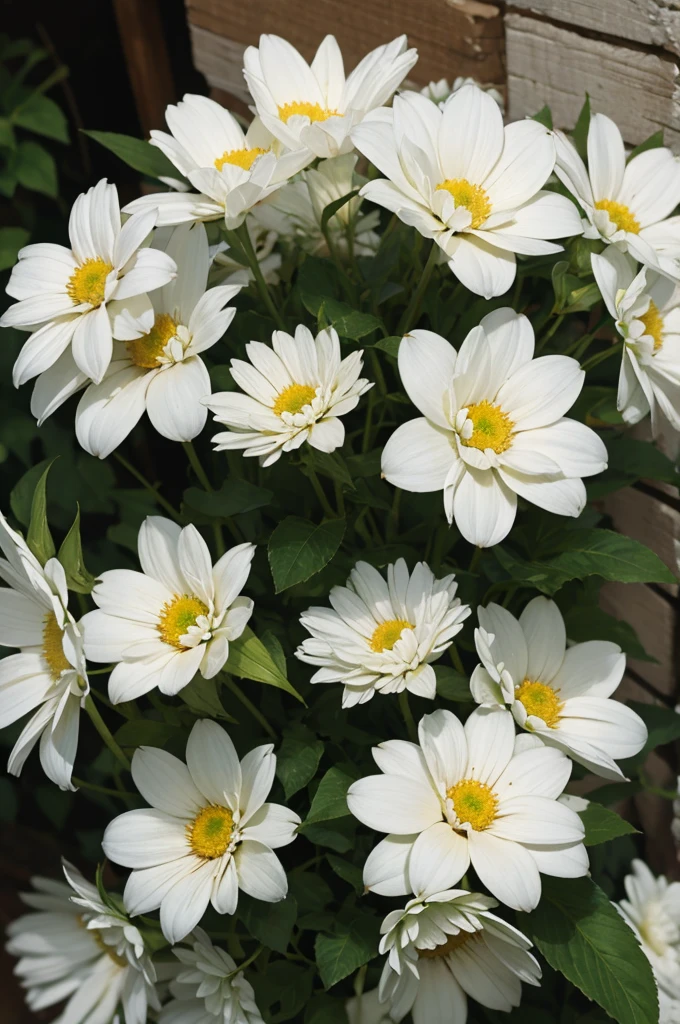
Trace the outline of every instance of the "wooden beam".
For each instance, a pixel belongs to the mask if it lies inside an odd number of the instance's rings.
[[[159,0],[112,0],[136,106],[143,133],[147,138],[151,129],[165,127],[165,110],[168,104],[177,100],[163,28]]]

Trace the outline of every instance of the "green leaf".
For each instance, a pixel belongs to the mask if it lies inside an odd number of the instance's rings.
[[[19,480],[15,485],[10,494],[10,507],[16,519],[24,526],[28,526],[31,515],[31,506],[34,493],[39,480],[50,466],[54,460],[46,459],[30,468]]]
[[[395,358],[398,357],[399,346],[402,340],[402,336],[389,336],[378,340],[373,347],[383,350],[389,355]]]
[[[16,145],[16,140],[14,130],[11,123],[7,117],[0,117],[0,147],[13,150]]]
[[[447,700],[459,702],[470,702],[474,700],[470,688],[470,682],[468,678],[452,668],[445,666],[435,665],[437,695]]]
[[[270,504],[273,495],[271,490],[254,485],[244,480],[230,478],[224,482],[219,490],[214,492],[207,492],[195,487],[190,487],[184,492],[183,501],[190,511],[193,510],[211,519],[223,519],[235,515],[250,512]]]
[[[632,149],[626,161],[629,162],[640,154],[654,148],[659,148],[664,146],[664,135],[663,130],[658,130],[641,143]]]
[[[178,726],[165,722],[155,720],[138,718],[127,721],[115,732],[115,739],[122,748],[136,748],[143,745],[162,747],[171,739],[180,733]]]
[[[671,743],[680,738],[680,715],[674,709],[641,702],[628,702],[629,707],[633,710],[643,719],[648,730],[648,738],[642,751],[635,758],[636,762],[644,760],[649,752],[659,746]]]
[[[377,956],[379,932],[377,919],[363,915],[344,925],[338,925],[335,935],[317,934],[315,945],[315,957],[323,985],[328,989]]]
[[[298,911],[296,899],[290,894],[284,899],[276,903],[268,903],[240,893],[238,904],[238,915],[252,936],[268,948],[284,955],[287,951]]]
[[[111,151],[130,167],[143,174],[154,178],[167,177],[182,180],[183,176],[160,150],[146,141],[122,134],[90,130],[83,133]]]
[[[315,774],[324,751],[324,745],[311,730],[301,724],[284,731],[282,743],[277,753],[276,775],[282,783],[287,800],[311,781]]]
[[[80,532],[80,508],[78,507],[74,521],[61,545],[57,556],[65,571],[68,588],[76,593],[87,594],[91,593],[96,579],[85,567]]]
[[[334,872],[342,879],[354,888],[356,894],[360,895],[364,892],[363,875],[362,869],[342,858],[334,854],[327,854],[327,859]]]
[[[319,451],[306,445],[307,449],[302,455],[302,472],[309,476],[310,468],[315,472],[328,477],[345,486],[353,488],[353,481],[345,460],[338,452],[328,453]]]
[[[382,328],[382,321],[373,315],[355,310],[344,302],[330,298],[324,298],[320,306],[317,314],[320,325],[333,326],[340,336],[353,340],[358,340],[374,331]]]
[[[608,459],[608,471],[615,471],[623,476],[629,477],[631,481],[645,478],[669,483],[676,486],[680,485],[680,476],[674,462],[670,459],[653,444],[647,441],[636,440],[628,436],[616,435],[607,441]]]
[[[627,621],[617,619],[604,611],[596,605],[572,603],[562,610],[568,637],[573,642],[580,643],[592,640],[605,640],[617,643],[627,655],[638,660],[656,661],[646,653],[633,628]]]
[[[36,92],[16,108],[11,115],[12,122],[17,126],[63,143],[68,143],[69,139],[68,124],[67,119],[58,104],[48,97]]]
[[[330,203],[323,209],[320,227],[324,233],[329,220],[344,206],[353,198],[359,194],[359,189],[356,188],[340,198]]]
[[[583,160],[587,160],[587,140],[591,117],[590,100],[588,93],[586,93],[586,98],[580,112],[575,126],[571,134],[573,141],[578,152]]]
[[[303,699],[281,670],[270,652],[261,640],[254,634],[250,628],[246,627],[242,635],[236,640],[230,642],[229,649],[229,657],[225,667],[226,671],[240,677],[274,686],[287,692],[303,703]]]
[[[518,926],[531,938],[553,968],[559,971],[589,998],[593,1000],[620,1024],[658,1024],[658,1006],[656,986],[649,962],[643,953],[632,931],[600,888],[588,877],[565,880],[542,875],[543,895],[538,907],[530,914],[518,914]]]
[[[268,546],[268,556],[276,593],[280,592],[308,579],[320,571],[335,555],[340,545],[345,529],[345,518],[332,519],[318,525],[296,516],[289,516],[276,527],[270,538]]]
[[[0,271],[7,269],[13,266],[17,259],[19,250],[25,246],[28,242],[30,235],[26,229],[19,227],[6,227],[0,229]]]
[[[635,834],[639,831],[627,821],[615,812],[597,802],[589,802],[588,808],[579,812],[579,816],[583,822],[586,832],[584,842],[585,846],[594,846],[627,834]]]
[[[50,460],[36,484],[31,503],[31,510],[26,539],[26,543],[43,567],[47,561],[54,556],[56,551],[48,523],[46,490],[47,478],[54,460]]]
[[[196,714],[224,720],[237,724],[237,720],[225,711],[219,697],[217,679],[204,679],[201,675],[196,675],[193,680],[179,691],[178,696],[187,706],[190,710]]]
[[[328,847],[341,854],[349,852],[354,846],[355,821],[346,819],[338,819],[331,825],[320,823],[304,827],[304,836],[315,845]]]
[[[306,309],[314,316],[318,316],[321,305],[327,297],[337,293],[339,285],[337,273],[329,260],[307,256],[299,271],[297,282],[301,300]]]
[[[549,105],[544,105],[536,114],[532,115],[532,119],[540,123],[549,130],[553,130],[553,125],[552,114]]]
[[[30,140],[21,142],[17,147],[14,168],[18,182],[23,187],[55,198],[58,193],[58,186],[56,164],[50,153],[40,144]]]
[[[326,821],[342,817],[350,814],[346,798],[347,790],[354,780],[340,768],[332,767],[326,773],[321,780],[312,802],[311,807],[302,827],[318,822]]]

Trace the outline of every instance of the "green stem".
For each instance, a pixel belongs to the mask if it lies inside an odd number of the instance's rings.
[[[456,670],[461,674],[465,676],[466,674],[464,666],[459,653],[455,644],[452,643],[449,649],[451,660]]]
[[[265,946],[260,945],[250,957],[237,967],[237,969],[228,976],[230,977],[235,975],[238,973],[242,972],[256,960],[262,952]]]
[[[192,441],[187,441],[182,443],[190,464],[196,475],[199,481],[207,492],[212,493],[214,489],[211,484],[206,472],[201,463]],[[223,533],[221,524],[217,522],[213,522],[213,529],[216,548],[218,557],[225,553],[225,547]]]
[[[619,344],[614,344],[602,352],[596,353],[583,363],[581,365],[582,370],[587,371],[612,356],[621,353],[623,346],[622,342]]]
[[[551,325],[539,341],[536,348],[537,355],[544,347],[550,338],[554,335],[561,325],[565,318],[565,314],[559,314],[555,319]]]
[[[405,312],[402,317],[397,330],[397,335],[403,336],[417,321],[417,317],[424,294],[437,261],[439,250],[437,243],[433,242],[427,261],[421,275],[416,289],[412,296]]]
[[[177,521],[181,520],[180,514],[164,496],[160,494],[157,488],[138,470],[126,459],[117,452],[114,452],[114,456],[121,465],[151,494],[158,503],[171,517]]]
[[[118,797],[134,797],[137,795],[129,791],[110,788],[102,786],[74,777],[71,778],[74,785],[80,788],[84,788],[95,792]]]
[[[92,722],[95,728],[104,742],[116,759],[126,770],[130,771],[130,762],[114,738],[106,724],[103,720],[90,694],[89,693],[84,702],[84,707]]]
[[[277,734],[266,718],[252,702],[230,676],[223,676],[222,678],[225,685],[243,705],[262,727],[269,736],[273,739],[277,739]]]
[[[375,404],[375,387],[369,392],[362,442],[362,452],[364,453],[368,451],[370,447],[373,415],[373,411]]]
[[[280,330],[286,331],[287,327],[281,313],[275,303],[265,280],[252,243],[245,220],[244,222],[235,232],[250,266],[256,285],[265,304],[272,318]]]
[[[473,552],[468,570],[469,573],[475,573],[483,550],[480,546],[475,546]]]
[[[574,343],[566,349],[564,354],[572,356],[577,359],[581,358],[599,332],[611,319],[610,315],[607,312],[599,321],[594,329],[586,334],[576,339]]]
[[[337,513],[334,511],[327,498],[315,470],[308,463],[306,470],[308,477],[323,508],[325,515],[331,518],[338,518]]]
[[[408,690],[402,690],[398,696],[398,700],[401,712],[406,726],[409,739],[413,742],[418,742],[418,735],[416,725],[410,707],[408,694]]]
[[[402,491],[397,487],[394,492],[392,507],[388,515],[386,529],[386,539],[388,543],[396,539],[398,532],[399,515]]]

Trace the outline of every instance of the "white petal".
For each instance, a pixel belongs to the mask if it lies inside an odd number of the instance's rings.
[[[468,840],[454,831],[448,822],[438,822],[420,834],[413,847],[409,865],[409,881],[414,893],[421,898],[454,887],[468,869],[470,861]]]
[[[405,895],[411,889],[408,874],[408,865],[416,835],[405,836],[389,835],[371,851],[364,865],[363,878],[365,886],[380,895],[389,896]]]
[[[193,727],[188,740],[186,752],[187,764],[193,780],[198,788],[211,803],[235,809],[238,804],[241,788],[241,766],[233,742],[224,729],[216,723],[208,720],[199,720]]]
[[[185,833],[185,822],[179,818],[154,809],[140,809],[122,813],[107,826],[102,842],[103,849],[107,857],[116,863],[133,868],[145,868],[168,862],[179,858],[189,850],[188,843]]]
[[[371,776],[359,780],[351,785],[346,796],[350,812],[363,823],[378,831],[400,835],[407,835],[422,831],[442,818],[441,807],[435,791],[418,780],[394,776]]]
[[[519,621],[527,641],[528,655],[527,677],[531,680],[547,683],[552,681],[562,665],[566,649],[566,631],[563,618],[556,604],[545,597],[540,596],[533,599],[526,607],[522,613]]]
[[[72,346],[73,357],[79,369],[96,383],[101,381],[111,360],[113,348],[111,325],[106,307],[102,304],[79,318],[73,335]]]
[[[464,726],[468,750],[468,758],[464,776],[475,779],[492,787],[508,765],[513,754],[515,735],[514,721],[510,712],[494,709],[476,708],[468,718]]]
[[[534,909],[540,900],[541,892],[540,876],[535,861],[530,853],[517,843],[498,838],[487,831],[479,832],[471,831],[469,838],[471,863],[481,881],[500,902],[518,911],[528,912]]]
[[[165,369],[153,377],[149,385],[146,397],[147,412],[154,427],[159,433],[173,441],[190,441],[202,431],[207,418],[207,409],[202,403],[202,399],[210,395],[211,391],[210,377],[203,361],[199,356],[194,356]]]
[[[500,542],[507,536],[514,522],[516,511],[516,498],[513,492],[494,470],[480,471],[467,465],[453,496],[453,515],[457,526],[464,538],[470,543],[482,547],[490,547]]]
[[[399,370],[403,385],[409,397],[419,410],[433,424],[445,430],[451,430],[444,408],[444,400],[455,371],[456,359],[456,351],[448,341],[434,332],[423,330],[414,330],[403,338],[399,346],[398,358]]]
[[[205,804],[205,800],[193,782],[187,767],[183,762],[163,749],[152,747],[140,747],[134,753],[131,770],[134,783],[142,796],[151,806],[172,815],[190,818],[195,816]]]
[[[428,492],[442,490],[452,466],[459,460],[452,443],[453,433],[439,429],[423,417],[401,425],[388,440],[382,454],[382,471],[387,480],[395,486],[414,492]]]
[[[238,878],[239,887],[254,898],[268,902],[277,902],[285,898],[288,888],[287,878],[278,857],[265,844],[249,839],[244,839],[239,845],[234,856]]]
[[[421,747],[430,772],[436,784],[441,787],[441,795],[462,778],[467,763],[468,753],[466,734],[459,720],[452,712],[441,709],[422,717],[418,727],[418,734]],[[437,820],[441,818],[440,812]]]
[[[172,944],[179,942],[194,929],[201,919],[207,908],[211,893],[215,866],[211,860],[200,864],[190,873],[177,880],[164,897],[160,909],[161,928],[167,940]]]

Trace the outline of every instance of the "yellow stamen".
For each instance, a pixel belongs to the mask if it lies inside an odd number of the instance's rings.
[[[273,408],[275,414],[280,416],[284,411],[292,414],[300,412],[305,406],[311,403],[316,394],[316,388],[310,385],[305,385],[293,383],[280,392],[275,401]]]
[[[525,679],[515,691],[515,698],[522,703],[528,715],[540,718],[551,728],[556,728],[559,721],[563,705],[558,696],[558,691],[546,684],[536,681]]]
[[[485,400],[468,407],[468,418],[472,421],[473,431],[470,437],[461,441],[466,447],[472,447],[482,451],[488,448],[499,454],[511,447],[514,424],[500,407]]]
[[[195,625],[198,617],[207,614],[209,610],[205,604],[196,597],[184,594],[186,595],[176,595],[173,600],[165,604],[161,612],[159,623],[157,627],[163,641],[179,649],[184,650],[186,646],[180,642],[180,637],[187,633],[189,627]]]
[[[474,779],[463,779],[448,789],[447,796],[452,800],[455,813],[462,823],[469,823],[474,831],[480,831],[490,827],[496,816],[498,803],[496,795],[489,786]]]
[[[58,623],[54,612],[49,612],[44,619],[42,654],[49,667],[53,681],[58,680],[62,672],[72,667],[66,657],[63,650],[63,641],[64,633]]]
[[[287,103],[278,107],[279,118],[286,123],[292,116],[297,115],[306,116],[313,122],[323,121],[333,116],[342,116],[339,111],[332,109],[327,109],[322,107],[317,103],[311,103],[303,101],[295,101],[297,102]]]
[[[227,163],[237,166],[245,170],[249,170],[257,158],[269,150],[259,147],[254,147],[250,148],[243,148],[226,151],[219,157],[215,159],[214,164],[219,172],[226,162]]]
[[[394,646],[401,636],[404,629],[412,629],[413,625],[406,620],[395,619],[386,621],[377,626],[370,639],[369,644],[372,650],[379,653],[385,650],[392,650]]]
[[[462,931],[457,934],[448,936],[447,940],[433,949],[418,949],[418,956],[421,958],[430,958],[445,957],[470,941],[480,940],[481,936],[479,931],[473,932],[468,932]]]
[[[456,208],[462,206],[468,209],[472,219],[469,227],[473,229],[479,228],[489,216],[491,212],[491,203],[487,194],[480,186],[473,184],[466,179],[446,179],[436,186],[436,190],[445,190],[450,193],[454,200]]]
[[[223,855],[227,850],[231,842],[234,825],[232,812],[227,808],[222,806],[212,805],[203,808],[192,822],[186,826],[187,837],[195,853],[200,857],[208,859],[214,859]]]
[[[613,200],[603,199],[595,203],[596,208],[607,212],[611,221],[615,224],[618,229],[626,232],[638,234],[641,230],[641,226],[637,219],[626,205]]]
[[[161,313],[156,315],[153,328],[146,334],[137,339],[126,342],[126,346],[130,360],[138,367],[151,369],[160,366],[160,358],[167,343],[175,336],[178,325],[168,313]]]
[[[87,303],[94,307],[98,307],[104,300],[107,275],[112,271],[113,265],[98,257],[88,259],[73,272],[65,288],[70,298],[77,304]]]
[[[658,351],[662,347],[663,343],[664,319],[655,303],[650,301],[649,307],[646,313],[638,318],[645,325],[645,334],[651,336],[654,342],[654,352]]]
[[[115,947],[107,944],[103,938],[101,932],[95,929],[86,929],[92,937],[95,943],[101,951],[107,955],[111,960],[121,968],[125,968],[130,965],[124,956],[117,953]],[[85,927],[84,923],[81,918],[81,922]]]

